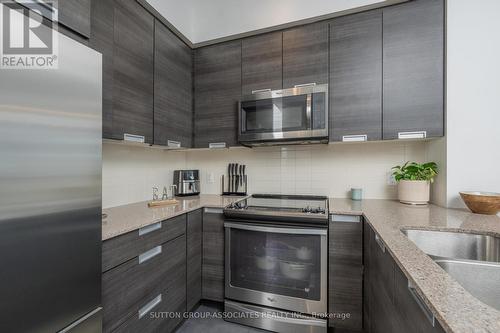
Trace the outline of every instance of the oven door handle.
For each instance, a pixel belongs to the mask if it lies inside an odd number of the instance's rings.
[[[256,225],[243,224],[233,223],[228,223],[224,223],[224,227],[227,228],[246,230],[252,231],[274,233],[290,234],[313,235],[327,235],[327,229],[307,228],[298,228],[276,227],[268,227]]]

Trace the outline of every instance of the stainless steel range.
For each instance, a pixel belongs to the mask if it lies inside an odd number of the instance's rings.
[[[229,314],[227,320],[276,332],[327,332],[327,322],[321,315],[327,313],[327,247],[328,201],[327,197],[310,196],[259,195],[252,195],[225,208],[225,311]]]

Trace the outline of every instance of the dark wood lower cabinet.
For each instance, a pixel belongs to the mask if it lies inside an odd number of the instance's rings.
[[[334,317],[329,322],[329,326],[337,329],[347,329],[355,331],[362,331],[363,305],[362,291],[363,285],[363,265],[362,244],[363,240],[361,216],[344,216],[332,215],[329,227],[329,311]],[[342,317],[339,315],[344,315],[349,317]]]
[[[224,300],[224,217],[222,213],[222,209],[215,209],[205,208],[203,215],[203,248],[202,289],[202,298],[208,300],[220,302]]]
[[[192,216],[185,214],[104,241],[103,246],[102,303],[103,309],[103,332],[172,332],[182,320],[182,312],[186,311],[187,279],[186,223],[188,219],[192,221]],[[170,312],[177,312],[181,314],[179,318],[166,315]]]
[[[445,332],[436,319],[432,325],[432,314],[418,298],[409,286],[408,279],[395,262],[382,241],[365,221],[364,228],[364,263],[365,269],[364,292],[364,333],[442,333]]]
[[[201,299],[202,293],[202,211],[201,209],[187,214],[187,285],[188,287],[186,291],[186,307],[188,311],[198,304]]]

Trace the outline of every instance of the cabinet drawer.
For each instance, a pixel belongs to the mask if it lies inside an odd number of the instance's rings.
[[[175,327],[181,322],[182,318],[170,318],[168,315],[169,312],[176,312],[182,315],[185,310],[184,308],[185,302],[185,289],[168,288],[158,295],[152,294],[145,304],[131,317],[118,328],[114,333],[123,333],[127,332],[134,333],[140,332],[143,333],[156,332],[169,333],[174,331]],[[141,314],[143,316],[139,318],[139,310]]]
[[[149,249],[137,258],[104,273],[102,279],[102,299],[104,315],[103,328],[105,332],[111,332],[128,320],[137,315],[139,310],[158,295],[168,288],[183,289],[184,301],[185,305],[186,239],[184,235],[164,244]]]
[[[137,257],[142,253],[152,248],[175,238],[185,233],[186,223],[186,214],[153,224],[114,238],[104,241],[102,249],[102,271],[104,272],[125,262],[133,258]]]

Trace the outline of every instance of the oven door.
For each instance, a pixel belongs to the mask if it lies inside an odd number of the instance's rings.
[[[320,139],[328,136],[328,127],[327,122],[328,116],[327,85],[304,87],[257,93],[246,97],[239,105],[239,142],[248,143],[264,141],[276,141],[316,139]]]
[[[225,297],[229,299],[309,314],[327,312],[327,229],[280,227],[225,222]]]

